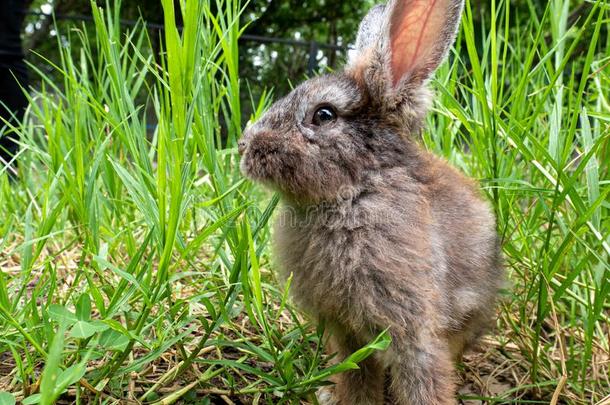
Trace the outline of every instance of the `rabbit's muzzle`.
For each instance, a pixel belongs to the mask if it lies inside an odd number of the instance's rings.
[[[242,157],[241,166],[242,173],[248,177],[255,180],[262,180],[276,177],[275,175],[281,171],[283,164],[280,152],[280,145],[276,136],[269,132],[264,131],[253,133],[247,130],[238,144],[238,151]]]
[[[244,154],[245,154],[251,139],[254,136],[253,131],[251,127],[247,127],[242,134],[242,136],[238,142],[238,152],[240,156],[244,156]]]
[[[239,140],[238,145],[238,152],[240,156],[243,156],[246,150],[247,144],[246,140],[242,138],[242,139]]]

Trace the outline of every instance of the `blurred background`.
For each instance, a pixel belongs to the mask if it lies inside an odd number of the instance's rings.
[[[247,101],[258,98],[263,91],[271,89],[279,96],[287,93],[291,87],[313,74],[335,69],[341,66],[353,41],[360,21],[368,9],[377,2],[373,0],[358,0],[335,2],[324,0],[257,0],[248,2],[242,15],[244,34],[239,42],[240,74],[242,81],[242,98]],[[65,37],[56,38],[58,30],[64,37],[71,26],[92,25],[90,0],[19,0],[15,4],[21,3],[25,17],[23,44],[27,60],[49,74],[53,74],[53,70],[38,54],[51,61],[57,61],[59,56],[57,42],[67,41]],[[121,5],[121,19],[125,26],[132,26],[140,19],[147,23],[152,49],[162,50],[163,9],[159,0],[122,0]],[[548,3],[546,0],[513,0],[509,4],[513,25],[529,14],[542,15]],[[472,5],[476,37],[484,35],[482,22],[491,20],[491,1],[473,0]],[[569,26],[588,15],[592,6],[591,2],[573,1],[568,22]],[[582,54],[586,49],[586,39],[574,55]],[[243,106],[245,115],[252,113],[247,102]],[[594,30],[592,26],[586,35],[590,37]],[[606,24],[601,35],[606,35]],[[106,2],[97,0],[102,7]]]

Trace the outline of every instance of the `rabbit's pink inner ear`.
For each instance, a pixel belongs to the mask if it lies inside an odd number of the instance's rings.
[[[446,49],[450,44],[445,43],[449,38],[444,38],[447,24],[453,24],[449,17],[452,0],[395,0],[390,22],[391,67],[393,82],[395,86],[404,78],[408,80],[423,81],[433,72],[441,61]]]

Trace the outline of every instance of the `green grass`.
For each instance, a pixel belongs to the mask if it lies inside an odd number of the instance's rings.
[[[278,199],[241,179],[235,145],[242,127],[238,49],[240,5],[238,0],[217,0],[212,13],[210,1],[187,0],[183,10],[174,10],[172,0],[165,0],[165,56],[156,60],[141,25],[126,32],[119,25],[119,6],[93,10],[94,27],[75,27],[58,43],[62,60],[43,62],[54,67],[53,75],[35,71],[40,82],[24,124],[14,129],[22,138],[18,180],[11,184],[5,172],[0,179],[0,298],[0,392],[0,403],[52,403],[59,397],[80,403],[117,401],[211,403],[227,398],[245,403],[291,403],[314,400],[312,393],[333,374],[346,369],[389,342],[382,336],[341,365],[329,366],[321,329],[315,328],[289,302],[286,286],[276,281],[268,252],[269,224]],[[464,394],[491,403],[548,403],[555,393],[562,403],[596,403],[610,393],[609,371],[610,267],[609,175],[610,147],[610,6],[600,0],[573,26],[568,26],[567,0],[551,0],[544,14],[515,15],[500,1],[492,3],[494,18],[476,26],[469,6],[454,57],[437,74],[435,111],[423,136],[424,144],[479,180],[497,212],[510,284],[483,359],[470,356],[462,367],[462,378],[469,382],[486,367],[505,388]],[[258,117],[271,100],[265,96],[252,107]],[[179,33],[173,15],[182,12],[186,27]],[[148,123],[159,123],[150,134]]]

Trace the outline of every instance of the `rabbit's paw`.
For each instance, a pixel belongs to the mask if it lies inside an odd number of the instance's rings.
[[[317,391],[316,396],[317,400],[320,405],[338,405],[338,403],[334,395],[334,391],[333,387],[323,387]]]

